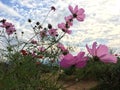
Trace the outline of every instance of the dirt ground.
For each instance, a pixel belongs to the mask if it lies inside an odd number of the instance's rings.
[[[85,79],[87,80],[79,80],[74,78],[74,76],[70,77],[72,76],[68,77],[67,79],[64,79],[61,81],[63,86],[67,89],[65,90],[90,90],[90,88],[95,87],[98,83],[98,82],[92,79],[90,80]]]
[[[74,82],[69,82],[65,83],[64,87],[66,87],[66,90],[88,90],[93,87],[97,85],[97,82],[95,81],[89,80],[87,81],[88,80],[84,81]]]

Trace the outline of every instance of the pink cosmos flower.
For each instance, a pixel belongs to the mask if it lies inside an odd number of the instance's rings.
[[[75,56],[76,63],[76,67],[79,68],[84,68],[82,67],[86,66],[88,59],[88,57],[83,55],[85,55],[85,52],[79,52],[77,56]]]
[[[72,54],[67,54],[67,56],[66,54],[60,62],[60,66],[64,68],[68,68],[75,64],[74,57]]]
[[[14,25],[11,23],[5,21],[1,24],[3,25],[0,25],[0,27],[5,28],[6,29],[6,33],[9,35],[14,34],[12,33],[16,31]]]
[[[60,62],[60,66],[64,68],[68,68],[74,65],[75,67],[80,68],[84,67],[85,66],[88,59],[87,57],[84,57],[85,52],[79,52],[77,56],[74,56],[71,54],[70,53],[64,56]]]
[[[73,16],[75,18],[79,21],[84,21],[85,16],[84,12],[85,12],[83,8],[78,9],[78,5],[77,4],[73,10],[73,7],[69,5],[69,9]]]
[[[6,29],[6,33],[9,35],[13,34],[16,30],[15,29],[14,27],[10,27]]]
[[[41,31],[40,32],[40,37],[43,38],[47,36],[47,34],[45,30]]]
[[[40,47],[37,49],[41,52],[44,52],[45,51],[45,47]]]
[[[73,16],[71,15],[66,17],[65,16],[65,20],[68,25],[68,26],[72,26],[73,24]]]
[[[57,46],[59,48],[63,51],[66,50],[66,49],[62,43],[58,43]]]
[[[109,63],[109,62],[113,63],[117,63],[117,59],[114,55],[110,54],[107,46],[103,45],[100,44],[97,48],[97,42],[94,42],[92,46],[92,48],[89,48],[87,44],[86,47],[89,53],[94,57],[100,58],[99,59],[99,60],[105,63]]]
[[[37,41],[36,40],[32,40],[31,43],[33,44],[37,44]]]
[[[62,23],[60,24],[58,24],[58,28],[62,29],[62,31],[66,33],[71,34],[71,30],[68,30],[69,26],[68,24]]]
[[[56,30],[58,29],[51,29],[49,30],[48,31],[48,32],[50,35],[54,37],[58,35],[57,31]]]
[[[13,27],[15,26],[11,23],[4,21],[1,26],[2,27],[6,28]]]
[[[68,49],[64,47],[65,46],[61,43],[59,43],[58,42],[57,47],[61,49],[63,55],[65,55],[69,53]]]

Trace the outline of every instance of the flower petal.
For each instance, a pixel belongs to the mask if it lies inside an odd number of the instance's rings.
[[[73,14],[76,14],[78,11],[78,5],[76,5],[74,9]]]
[[[117,63],[117,58],[115,56],[108,54],[100,58],[101,61],[105,63],[109,63],[109,62],[113,63]]]
[[[77,18],[78,21],[84,21],[85,18],[85,14],[80,14],[82,15],[78,15]]]
[[[82,14],[86,11],[82,8],[80,8],[78,11],[79,14]]]
[[[73,57],[75,58],[75,65],[77,68],[81,68],[85,66],[88,59],[89,58],[85,57],[84,58],[85,52],[79,52],[77,56]]]
[[[75,66],[78,68],[82,68],[86,66],[88,58],[89,57],[86,57],[82,58],[78,63],[77,62]]]
[[[94,56],[96,56],[96,52],[97,42],[94,42],[92,46],[93,57]]]
[[[69,7],[68,7],[71,13],[73,14],[74,13],[73,8],[70,4]]]
[[[67,56],[66,54],[60,62],[60,66],[64,68],[68,68],[73,65],[74,65],[75,61],[74,62],[74,58],[72,54],[67,54]]]
[[[67,30],[66,33],[71,34],[73,32],[71,30]]]
[[[82,61],[76,64],[77,69],[78,68],[84,68],[82,67],[86,66],[86,62],[84,61]]]
[[[89,54],[93,55],[92,49],[89,48],[87,44],[86,43],[87,52],[88,50]]]
[[[77,56],[75,57],[77,61],[76,60],[76,64],[78,60],[79,61],[84,57],[85,53],[86,52],[79,52]]]
[[[99,45],[99,47],[97,49],[96,53],[99,58],[107,54],[108,54],[108,47],[104,45]]]

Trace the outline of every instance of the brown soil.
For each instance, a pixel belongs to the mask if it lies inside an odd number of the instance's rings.
[[[88,80],[90,81],[86,81],[72,82],[68,82],[63,86],[66,87],[66,90],[89,90],[91,88],[96,86],[97,84],[97,82],[96,81]]]
[[[66,89],[67,90],[90,90],[90,88],[95,87],[97,85],[97,81],[93,80],[75,80],[75,78],[70,78],[66,80],[62,80],[63,85]]]

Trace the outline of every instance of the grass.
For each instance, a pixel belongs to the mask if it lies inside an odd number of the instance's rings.
[[[25,56],[23,57],[19,55],[15,55],[14,57],[16,56],[18,57],[8,63],[2,62],[0,64],[0,90],[61,90],[84,90],[82,89],[89,90],[120,90],[117,88],[120,88],[120,76],[119,78],[120,72],[120,58],[118,58],[118,63],[116,64],[105,64],[101,62],[97,61],[97,62],[90,61],[88,62],[86,67],[79,69],[72,67],[68,69],[60,69],[58,66],[52,66],[45,64],[39,63],[41,64],[36,64],[36,60],[33,58],[29,56]],[[62,72],[60,71],[62,70]],[[20,58],[22,59],[19,59]]]

